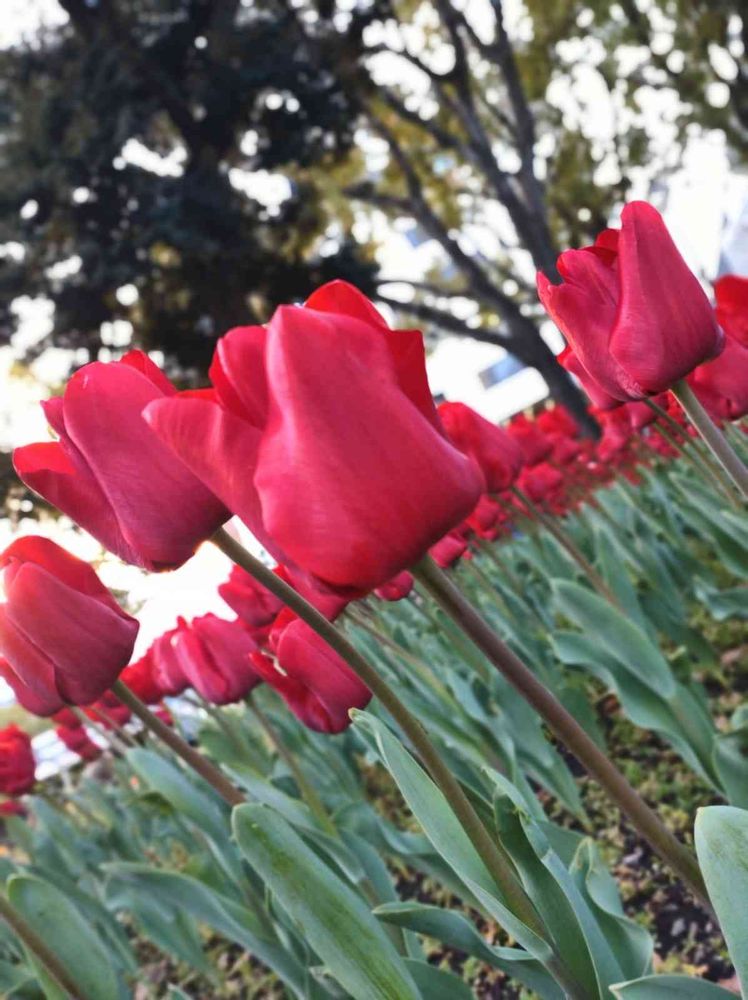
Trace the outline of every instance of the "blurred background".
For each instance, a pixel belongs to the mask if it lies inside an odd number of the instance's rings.
[[[91,360],[115,358],[131,346],[147,350],[181,386],[202,385],[217,337],[231,326],[266,321],[278,303],[302,300],[315,286],[336,276],[351,280],[374,299],[393,322],[425,329],[432,389],[443,398],[464,400],[495,421],[552,396],[581,416],[584,399],[554,358],[563,344],[541,312],[535,292],[536,269],[553,276],[558,250],[591,242],[630,198],[648,198],[664,213],[675,239],[705,286],[722,272],[748,273],[748,16],[739,0],[247,0],[3,0],[0,24],[0,502],[0,545],[14,532],[32,529],[53,535],[97,566],[143,620],[142,647],[172,624],[176,615],[228,609],[207,606],[205,596],[227,571],[220,555],[205,551],[176,574],[147,577],[106,557],[93,540],[44,508],[12,476],[11,448],[48,434],[38,401],[61,390],[68,373]]]

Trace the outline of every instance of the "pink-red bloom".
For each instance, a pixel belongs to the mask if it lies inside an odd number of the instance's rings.
[[[330,734],[341,733],[350,723],[349,712],[351,708],[364,709],[371,699],[371,692],[338,654],[305,623],[296,618],[286,627],[277,645],[277,667],[271,659],[258,652],[253,655],[253,665],[262,678],[280,694],[291,711],[310,729]]]
[[[456,531],[451,531],[429,549],[429,555],[437,564],[440,568],[445,569],[451,567],[462,557],[467,553],[468,543],[464,536]]]
[[[0,556],[6,600],[0,604],[0,650],[21,682],[50,709],[57,698],[57,709],[65,703],[84,705],[94,701],[110,688],[130,658],[138,629],[138,622],[123,611],[89,565],[73,556],[50,540],[37,536],[25,536],[12,543]]]
[[[411,330],[391,331],[367,298],[350,285],[335,281],[314,293],[304,307],[280,306],[266,328],[252,327],[230,331],[219,343],[211,370],[214,397],[161,399],[148,405],[145,416],[156,432],[226,505],[242,518],[278,561],[298,567],[351,597],[379,586],[419,559],[434,542],[469,513],[483,489],[483,478],[475,463],[451,446],[441,430],[428,387],[421,333]]]
[[[161,691],[163,696],[174,697],[184,692],[189,685],[176,652],[177,638],[181,630],[187,627],[186,619],[180,617],[175,628],[169,630],[157,638],[146,653],[146,657],[150,659],[150,667],[155,684]]]
[[[243,622],[254,628],[261,628],[271,623],[283,606],[282,602],[241,567],[235,565],[232,569],[229,578],[218,587],[218,593]]]
[[[705,293],[679,253],[658,212],[645,202],[633,202],[623,209],[621,230],[605,230],[591,247],[563,252],[557,264],[564,283],[553,286],[542,273],[538,273],[538,292],[546,310],[568,340],[575,357],[590,379],[612,398],[627,401],[664,391],[704,362],[719,355],[724,338]]]
[[[59,710],[61,703],[56,691],[46,691],[41,695],[24,683],[13,670],[8,662],[4,657],[0,656],[0,675],[12,689],[19,705],[30,713],[40,717],[47,717],[52,716]]]
[[[376,596],[385,601],[394,602],[404,599],[410,594],[414,584],[414,578],[409,572],[403,571],[391,580],[379,587],[375,589]]]
[[[728,333],[724,349],[719,357],[696,368],[688,378],[689,384],[712,417],[718,420],[737,420],[748,414],[748,339],[744,343]]]
[[[716,317],[726,334],[733,337],[744,345],[748,347],[748,278],[735,275],[723,275],[714,284],[714,290],[716,302]]]
[[[102,753],[101,748],[91,739],[86,730],[82,725],[71,728],[60,726],[55,729],[55,734],[68,750],[78,755],[83,761],[90,762],[96,760]]]
[[[508,427],[508,433],[520,449],[524,465],[528,467],[535,466],[549,457],[553,448],[553,444],[551,440],[534,420],[530,420],[525,414],[520,413],[513,417]]]
[[[154,705],[161,701],[164,694],[157,680],[154,668],[154,663],[152,650],[148,650],[146,654],[134,663],[127,666],[121,674],[120,679],[137,697],[147,705]]]
[[[524,463],[523,450],[518,440],[501,427],[491,423],[471,408],[461,402],[445,402],[439,406],[438,413],[450,441],[461,451],[472,458],[483,472],[487,493],[500,493],[514,483]]]
[[[131,720],[131,710],[119,700],[113,692],[107,691],[91,705],[84,708],[84,712],[91,720],[96,722],[108,729],[122,728]]]
[[[226,509],[156,436],[141,415],[146,406],[155,400],[171,398],[177,390],[144,353],[132,350],[120,362],[94,362],[80,369],[69,381],[64,396],[50,399],[43,405],[48,421],[60,440],[29,445],[14,450],[14,463],[17,473],[26,484],[96,537],[104,546],[124,560],[153,571],[178,567],[230,516]]]
[[[228,621],[210,613],[192,620],[179,629],[173,642],[175,653],[183,675],[191,686],[210,704],[223,705],[238,701],[244,697],[259,683],[259,679],[250,662],[250,654],[256,650],[256,644],[239,620]]]
[[[36,766],[29,736],[15,724],[0,730],[0,792],[9,796],[18,796],[30,791],[34,784]]]

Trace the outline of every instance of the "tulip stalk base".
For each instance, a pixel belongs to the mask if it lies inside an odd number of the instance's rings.
[[[453,583],[427,556],[411,570],[421,584],[463,630],[490,661],[536,710],[558,737],[605,790],[655,851],[712,910],[695,855],[675,838],[572,716],[482,618]]]
[[[117,680],[111,689],[141,722],[149,730],[171,749],[181,759],[213,787],[231,807],[242,804],[246,801],[245,797],[228,779],[219,769],[150,711],[146,705],[128,689],[124,682]]]
[[[686,414],[716,459],[742,495],[748,501],[748,470],[719,428],[711,419],[686,380],[680,380],[671,389]]]

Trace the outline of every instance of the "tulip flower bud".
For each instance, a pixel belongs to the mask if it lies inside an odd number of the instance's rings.
[[[414,578],[409,572],[403,571],[391,580],[387,582],[380,587],[375,589],[376,596],[385,601],[394,602],[404,599],[410,594],[414,584]]]
[[[138,622],[123,611],[89,565],[73,556],[52,541],[38,536],[25,536],[12,543],[0,556],[0,567],[6,600],[0,604],[0,651],[20,681],[47,706],[69,704],[86,705],[94,701],[110,688],[130,659],[138,628]]]
[[[605,230],[591,247],[561,253],[557,266],[564,283],[553,286],[543,274],[538,274],[538,292],[544,307],[569,342],[575,360],[589,379],[611,398],[621,401],[635,400],[664,391],[689,374],[696,366],[719,355],[724,339],[706,295],[675,246],[659,213],[645,202],[632,202],[623,209],[621,230]],[[579,372],[586,389],[593,395],[584,376]]]
[[[510,487],[515,481],[524,463],[522,449],[515,438],[503,428],[491,423],[467,405],[457,402],[446,402],[439,406],[438,413],[450,441],[465,454],[473,458],[484,474],[487,493],[498,493]]]
[[[735,275],[723,275],[714,284],[714,290],[716,302],[716,317],[718,322],[727,335],[731,336],[748,348],[748,278]]]
[[[131,351],[120,362],[95,362],[80,369],[69,381],[63,397],[49,400],[44,406],[47,419],[60,440],[17,448],[14,453],[14,466],[21,480],[96,537],[105,547],[125,561],[153,571],[177,567],[190,558],[198,544],[210,537],[229,516],[229,512],[153,433],[141,415],[148,402],[173,396],[177,390],[143,352]]]
[[[553,443],[536,422],[528,418],[523,414],[518,414],[509,422],[508,433],[520,451],[524,465],[528,467],[533,467],[549,457],[553,449]]]
[[[89,736],[82,724],[72,728],[65,726],[60,726],[55,729],[55,734],[68,750],[76,754],[83,760],[89,762],[96,760],[101,755],[102,750]]]
[[[160,702],[165,693],[158,683],[154,669],[153,653],[150,649],[146,654],[137,661],[127,666],[121,674],[120,679],[137,697],[147,705],[153,705]]]
[[[259,678],[250,663],[250,654],[256,650],[256,644],[239,620],[227,621],[213,614],[206,614],[181,627],[178,631],[174,641],[175,653],[182,672],[187,681],[206,701],[216,705],[223,705],[242,700],[259,682]]]
[[[36,765],[29,736],[15,724],[0,730],[0,793],[11,796],[23,795],[34,787]]]
[[[216,398],[166,397],[147,405],[145,416],[152,427],[209,489],[240,516],[277,561],[299,568],[349,598],[372,590],[416,562],[438,538],[468,515],[485,487],[479,467],[447,442],[428,390],[421,333],[412,330],[392,331],[363,294],[337,281],[318,290],[303,307],[281,306],[267,326],[232,330],[219,342],[211,372]]]
[[[271,623],[283,606],[283,603],[242,568],[235,565],[232,569],[228,580],[218,587],[218,593],[243,622],[254,628],[261,628]]]
[[[305,623],[296,618],[286,627],[277,645],[278,669],[270,658],[258,652],[252,655],[253,666],[261,678],[279,693],[293,713],[310,729],[330,734],[340,733],[350,725],[350,708],[364,709],[371,699],[371,692],[338,654]]]

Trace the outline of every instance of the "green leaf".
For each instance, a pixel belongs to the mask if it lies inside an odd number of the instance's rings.
[[[243,854],[299,928],[304,939],[326,965],[331,975],[357,1000],[421,1000],[419,992],[407,968],[382,928],[358,895],[330,870],[294,831],[284,819],[266,806],[247,804],[235,808],[232,821],[235,837]]]
[[[112,904],[127,906],[139,897],[151,897],[162,901],[169,906],[189,914],[194,921],[208,926],[253,954],[277,973],[299,998],[314,1000],[321,992],[309,987],[304,969],[292,955],[279,945],[273,928],[261,909],[256,913],[245,906],[222,895],[192,876],[156,868],[144,864],[112,863],[104,867],[111,879],[107,887],[107,896]]]
[[[422,997],[428,1000],[473,1000],[473,994],[468,985],[452,973],[435,967],[424,962],[406,958],[405,963],[421,993]]]
[[[563,992],[538,961],[525,950],[517,948],[489,946],[473,925],[459,912],[413,902],[395,902],[377,907],[374,913],[381,919],[435,939],[453,948],[458,949],[496,968],[500,969],[538,994],[545,1000],[563,1000]]]
[[[625,983],[616,984],[610,987],[617,1000],[735,1000],[735,994],[707,981],[678,975],[659,975],[645,977]]]
[[[23,874],[12,876],[8,882],[8,898],[13,906],[66,966],[71,977],[79,986],[83,995],[101,1000],[122,1000],[124,990],[99,938],[67,897],[52,885],[37,877]],[[49,995],[61,995],[56,985]],[[38,968],[37,960],[30,955],[31,962]],[[47,977],[42,973],[42,981],[46,983]]]
[[[397,784],[408,805],[435,849],[493,917],[524,947],[542,961],[546,961],[551,955],[550,946],[518,919],[498,897],[497,887],[441,791],[380,720],[368,713],[357,711],[353,713],[355,727],[373,736],[384,764]]]
[[[748,988],[748,910],[745,903],[748,898],[748,811],[728,806],[712,806],[698,810],[695,826],[695,843],[699,862],[709,894],[722,928],[731,958],[744,994]]]
[[[595,637],[605,653],[647,685],[661,697],[667,698],[675,692],[675,679],[668,663],[657,648],[642,631],[607,601],[583,587],[566,580],[553,580],[552,585],[556,608],[568,619],[573,622],[586,634]]]

